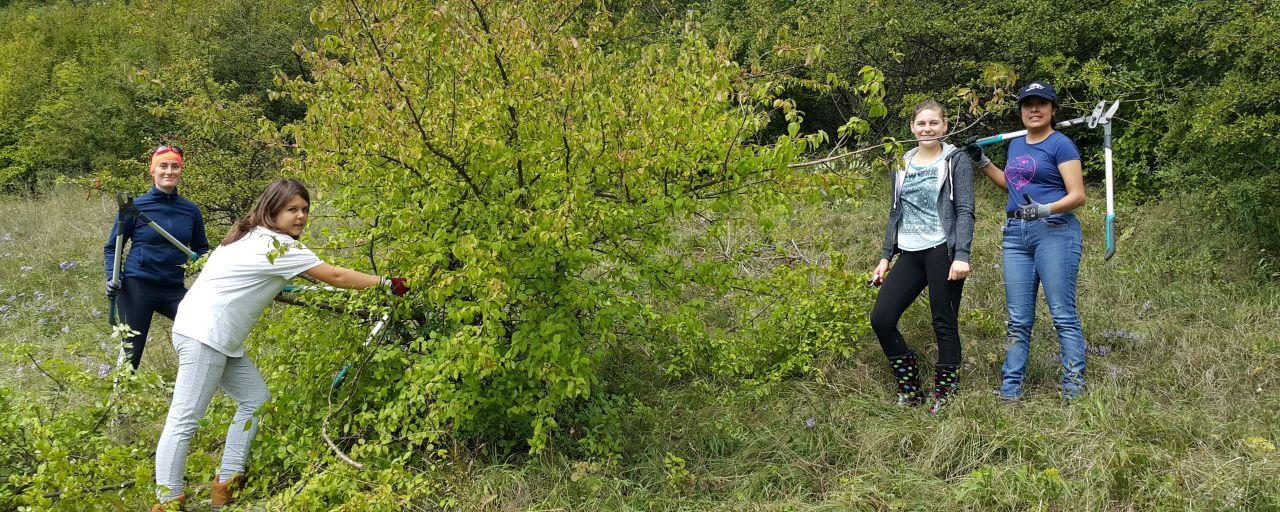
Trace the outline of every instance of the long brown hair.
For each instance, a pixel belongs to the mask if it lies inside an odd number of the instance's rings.
[[[301,183],[291,179],[280,179],[268,185],[256,202],[250,213],[236,222],[219,245],[227,245],[239,240],[258,226],[263,226],[274,231],[283,232],[274,222],[274,216],[281,211],[294,196],[299,196],[310,204],[309,190]]]

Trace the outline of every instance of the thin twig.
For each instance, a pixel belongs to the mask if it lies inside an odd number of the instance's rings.
[[[86,491],[89,493],[97,493],[127,489],[133,487],[136,483],[134,479],[116,484],[107,485]],[[44,498],[51,499],[57,499],[61,497],[64,492],[62,491],[55,491],[43,495]]]
[[[60,391],[66,391],[66,385],[62,382],[46,371],[39,363],[31,354],[26,354],[27,358],[32,361],[35,366],[40,372],[53,381],[57,384]]]
[[[854,150],[845,153],[816,160],[794,163],[788,165],[789,168],[801,168],[814,166],[832,161],[878,149],[880,149],[890,145],[917,142],[924,140],[938,140],[963,133],[977,126],[979,122],[990,113],[986,113],[965,127],[949,133],[941,137],[926,139],[911,139],[898,141],[896,140]]]

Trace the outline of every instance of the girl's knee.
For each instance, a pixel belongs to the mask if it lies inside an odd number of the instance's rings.
[[[265,387],[260,390],[250,395],[246,400],[239,402],[240,407],[247,407],[255,410],[269,400],[270,400],[271,396],[270,392]]]

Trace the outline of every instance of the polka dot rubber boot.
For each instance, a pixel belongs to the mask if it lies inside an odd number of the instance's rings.
[[[957,367],[953,366],[944,366],[940,365],[935,368],[933,403],[929,412],[936,413],[941,409],[955,391],[958,385],[958,376]]]
[[[889,359],[891,370],[895,379],[898,393],[898,406],[917,406],[923,404],[924,397],[920,387],[920,378],[916,355],[913,351],[904,355],[891,357]]]

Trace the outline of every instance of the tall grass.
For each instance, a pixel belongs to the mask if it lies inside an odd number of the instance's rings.
[[[1042,301],[1033,337],[1026,398],[1011,406],[991,396],[999,375],[1005,316],[999,250],[1002,196],[982,186],[971,276],[966,285],[961,322],[965,359],[959,397],[937,416],[894,406],[886,364],[874,339],[862,339],[850,357],[827,357],[812,374],[748,393],[735,386],[692,386],[651,376],[640,357],[617,365],[632,402],[615,424],[623,443],[618,460],[577,459],[565,448],[538,458],[502,458],[482,448],[465,449],[443,474],[461,510],[1280,510],[1280,324],[1275,259],[1229,232],[1200,221],[1194,196],[1123,209],[1119,254],[1110,262],[1102,262],[1101,201],[1095,199],[1080,211],[1086,242],[1078,299],[1089,347],[1089,392],[1079,399],[1064,403],[1057,395],[1057,342]],[[98,376],[100,365],[114,363],[116,346],[106,326],[100,251],[115,209],[108,199],[67,191],[42,199],[7,199],[0,201],[0,336],[0,386],[15,391],[19,400],[42,401],[54,409],[100,398],[110,378]],[[875,185],[865,203],[829,202],[801,205],[783,220],[802,253],[828,243],[849,255],[849,266],[870,270],[878,258],[886,199]],[[156,383],[171,378],[175,367],[166,321],[156,321],[142,368]],[[919,300],[902,319],[908,342],[931,361],[935,353],[926,304]],[[145,447],[158,434],[160,417],[154,414],[139,422],[112,426],[121,439]],[[208,428],[193,447],[193,467],[211,467],[220,448],[218,428]],[[284,500],[277,497],[248,507],[275,510]],[[225,407],[215,407],[210,423],[224,422]],[[142,491],[122,500],[141,507]]]
[[[551,458],[470,471],[465,509],[500,510],[1280,510],[1280,388],[1280,300],[1273,259],[1246,241],[1199,219],[1196,197],[1183,197],[1137,207],[1123,206],[1119,254],[1110,262],[1102,261],[1102,202],[1096,198],[1079,212],[1087,241],[1079,285],[1079,304],[1089,346],[1089,393],[1067,403],[1058,396],[1057,340],[1042,299],[1038,309],[1026,398],[1013,406],[999,402],[990,392],[997,386],[1004,341],[1004,303],[999,244],[1003,197],[988,186],[980,190],[972,275],[966,284],[961,320],[965,359],[960,397],[938,416],[895,407],[886,364],[875,339],[864,339],[851,359],[829,358],[812,376],[783,383],[762,397],[728,388],[707,390],[654,384],[641,406],[625,420],[626,457],[617,465]],[[832,240],[850,255],[849,264],[870,270],[878,258],[887,198],[875,187],[862,205],[827,203],[803,206],[788,220],[797,240]],[[902,327],[910,343],[930,361],[935,353],[927,305],[921,299],[905,315]]]
[[[96,375],[102,371],[103,365],[114,366],[119,344],[112,338],[107,318],[108,304],[104,294],[103,246],[108,236],[116,209],[113,200],[105,196],[67,190],[46,198],[8,198],[0,202],[0,277],[0,307],[6,307],[0,318],[4,325],[0,341],[18,360],[14,370],[0,373],[0,385],[42,392],[60,388],[35,367],[51,357],[73,362],[88,374]],[[153,324],[144,366],[174,372],[176,360],[168,343],[169,321],[158,316]]]

